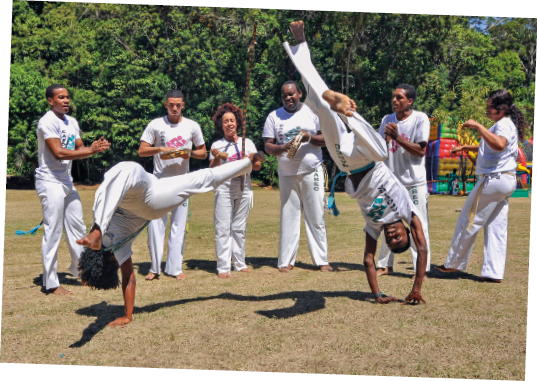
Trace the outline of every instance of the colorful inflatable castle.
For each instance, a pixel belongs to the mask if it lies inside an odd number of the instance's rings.
[[[455,168],[459,181],[464,177],[467,181],[466,186],[467,193],[473,189],[475,171],[475,167],[468,158],[465,151],[462,155],[462,159],[458,154],[452,155],[450,153],[451,148],[460,145],[457,139],[457,129],[460,122],[457,118],[448,119],[446,123],[439,123],[436,118],[429,119],[431,124],[429,140],[426,152],[426,164],[428,188],[429,193],[434,194],[438,194],[447,193],[449,184],[449,177]]]

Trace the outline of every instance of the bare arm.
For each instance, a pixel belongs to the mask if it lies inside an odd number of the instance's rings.
[[[412,237],[417,248],[417,266],[415,280],[412,290],[403,303],[406,304],[412,301],[418,303],[426,301],[421,296],[421,288],[427,263],[427,244],[420,219],[413,213],[410,226]]]
[[[377,276],[375,264],[374,259],[376,251],[377,244],[377,240],[376,240],[368,234],[366,232],[366,239],[364,257],[364,264],[368,282],[372,293],[375,295],[380,292],[377,282]],[[395,297],[384,296],[380,296],[375,299],[378,302],[383,304],[399,300]]]
[[[46,145],[53,155],[57,160],[70,160],[81,159],[86,158],[100,152],[102,152],[110,147],[110,143],[102,137],[98,140],[94,141],[90,147],[85,147],[81,139],[76,139],[75,144],[75,150],[66,149],[62,147],[61,140],[58,138],[50,138],[45,140]]]
[[[264,143],[265,151],[269,154],[275,156],[279,156],[289,151],[289,149],[291,146],[293,140],[290,141],[284,145],[278,145],[275,138],[262,138],[264,139]]]
[[[397,124],[393,123],[388,123],[385,127],[385,135],[387,139],[387,142],[389,142],[388,137],[392,140],[394,140],[409,153],[420,158],[425,156],[426,150],[427,142],[423,141],[418,143],[415,143],[408,141],[403,137],[399,135],[398,130]]]
[[[207,152],[205,144],[199,146],[197,146],[195,151],[194,149],[191,154],[191,157],[196,159],[203,160],[207,158]]]
[[[108,324],[106,325],[113,327],[120,325],[124,328],[124,325],[130,323],[132,319],[134,305],[136,282],[133,267],[132,259],[130,258],[121,265],[122,281],[122,288],[124,299],[125,316],[116,319]]]
[[[507,140],[505,137],[497,135],[491,132],[485,127],[479,123],[475,121],[470,119],[464,123],[463,128],[467,128],[476,129],[492,150],[500,152],[504,150],[507,144]]]
[[[142,141],[139,148],[138,153],[139,157],[148,157],[164,152],[168,152],[176,150],[176,148],[172,147],[168,147],[162,146],[158,147],[154,147],[150,144],[148,142]]]

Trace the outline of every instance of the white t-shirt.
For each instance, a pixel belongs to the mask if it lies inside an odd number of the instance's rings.
[[[494,150],[487,144],[483,138],[481,140],[476,165],[476,174],[482,174],[498,172],[515,172],[517,167],[516,161],[518,154],[518,133],[516,127],[510,118],[505,117],[493,125],[489,131],[499,136],[502,136],[507,139],[507,144],[503,151],[498,152]]]
[[[397,180],[395,176],[386,166],[383,162],[378,162],[361,181],[357,189],[355,189],[350,179],[346,178],[345,189],[346,193],[353,199],[357,200],[366,223],[364,232],[368,234],[373,238],[378,241],[380,235],[384,224],[389,224],[403,219],[410,227],[413,212],[419,219],[419,215],[415,208],[405,187]]]
[[[221,160],[222,164],[242,159],[242,137],[239,137],[237,142],[230,142],[222,138],[216,141],[211,145],[211,149],[215,148],[222,152],[228,153],[228,157],[227,160]],[[238,196],[241,194],[240,185],[240,176],[228,180],[218,186],[215,192],[226,193],[230,194],[232,196]],[[247,157],[252,153],[257,153],[257,149],[250,139],[246,138],[245,147],[245,153]],[[244,191],[252,191],[250,178],[250,174],[246,175]],[[214,160],[214,156],[210,152],[210,160]]]
[[[289,113],[282,107],[270,113],[265,123],[263,133],[263,138],[275,138],[278,145],[283,145],[287,143],[303,129],[312,135],[316,135],[320,129],[318,116],[307,106],[303,104],[301,109],[295,113]],[[302,143],[292,159],[287,158],[287,153],[278,156],[278,174],[281,176],[289,176],[300,175],[310,173],[316,169],[322,162],[322,149],[309,143]]]
[[[423,185],[427,184],[425,161],[425,156],[420,158],[408,152],[395,141],[391,140],[388,144],[388,158],[385,163],[398,179],[405,187],[409,187]],[[404,120],[398,121],[395,113],[387,115],[383,118],[378,133],[385,139],[384,128],[389,123],[397,123],[399,135],[411,143],[428,142],[430,131],[430,123],[429,119],[425,113],[413,110],[410,116]]]
[[[43,180],[57,183],[72,184],[71,170],[72,160],[57,160],[47,146],[45,140],[51,138],[59,138],[63,149],[75,150],[75,141],[80,138],[80,130],[76,119],[64,114],[65,119],[61,120],[50,110],[39,120],[37,128],[38,148],[38,162],[39,166],[35,171],[35,178],[39,180]]]
[[[148,125],[144,131],[140,139],[156,147],[164,146],[178,148],[187,148],[191,149],[194,143],[194,148],[205,144],[201,129],[198,123],[190,119],[183,117],[179,124],[171,124],[166,116],[152,120]],[[189,171],[189,159],[178,158],[167,160],[162,160],[158,154],[153,156],[154,164],[154,169],[153,174],[158,178],[174,176],[185,174]]]

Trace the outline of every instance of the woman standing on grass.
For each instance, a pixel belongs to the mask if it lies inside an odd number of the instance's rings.
[[[521,110],[514,105],[512,95],[504,89],[491,92],[487,101],[486,114],[495,124],[489,129],[473,120],[468,120],[462,127],[476,129],[482,138],[479,146],[462,146],[452,148],[451,154],[462,151],[478,152],[476,167],[476,174],[480,178],[466,201],[457,222],[450,249],[445,264],[436,268],[443,272],[453,272],[466,270],[476,237],[480,229],[484,228],[485,249],[480,280],[500,283],[503,278],[506,259],[508,210],[509,198],[516,188],[516,176],[518,141],[524,139],[527,123]]]
[[[237,177],[226,181],[215,190],[215,205],[214,214],[215,236],[215,246],[217,261],[217,272],[219,277],[229,279],[232,259],[235,271],[251,272],[245,263],[245,245],[246,223],[253,201],[253,193],[249,174],[245,177],[244,189],[241,191],[241,178]],[[242,128],[244,122],[241,110],[233,104],[227,103],[218,108],[217,112],[212,118],[216,132],[224,137],[212,143],[210,155],[210,168],[229,162],[241,159],[242,151],[242,137],[238,136],[237,131]],[[257,153],[256,147],[250,139],[245,139],[246,155],[252,157]],[[253,165],[253,170],[258,171],[262,168],[259,162]]]

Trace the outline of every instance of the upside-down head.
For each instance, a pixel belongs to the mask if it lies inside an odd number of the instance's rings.
[[[105,290],[117,288],[120,284],[118,273],[119,266],[113,252],[106,250],[101,245],[101,249],[95,250],[85,247],[80,257],[78,266],[79,274],[82,284],[98,290]]]
[[[385,239],[387,245],[393,253],[397,254],[405,252],[411,246],[410,230],[405,226],[401,220],[388,224],[383,225],[383,230]]]

